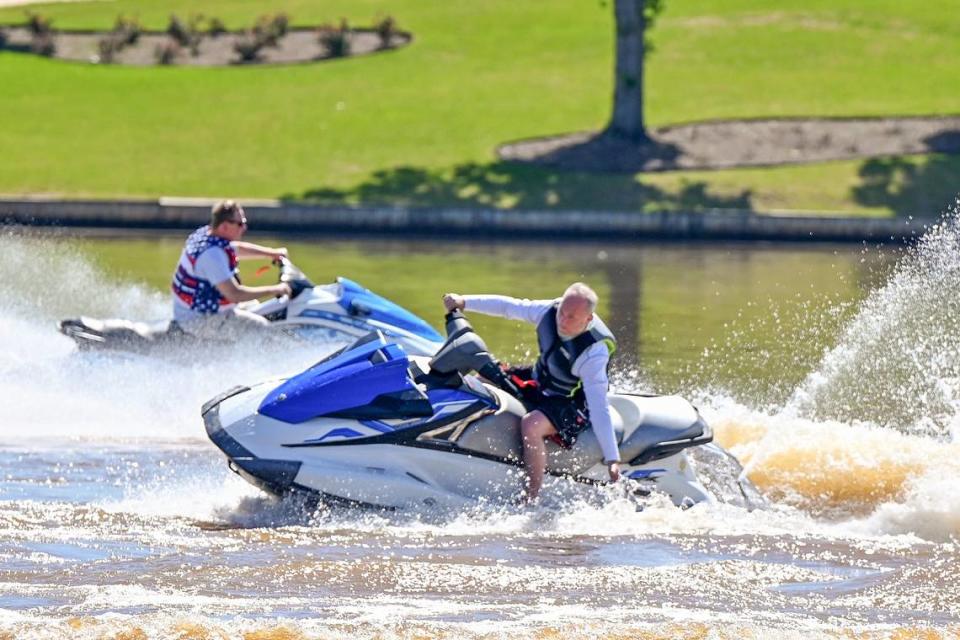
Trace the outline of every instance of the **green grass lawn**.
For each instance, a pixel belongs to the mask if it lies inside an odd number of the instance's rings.
[[[473,204],[513,207],[652,209],[752,208],[756,210],[835,210],[877,215],[939,213],[960,189],[960,158],[936,156],[774,168],[620,176],[564,173],[497,162],[494,147],[510,140],[601,128],[610,109],[613,33],[612,8],[598,0],[548,3],[531,0],[448,0],[440,3],[421,0],[233,1],[204,1],[202,11],[240,29],[266,11],[287,11],[296,25],[313,25],[346,17],[355,25],[370,25],[378,14],[391,13],[415,38],[412,45],[397,51],[340,61],[282,67],[192,68],[125,68],[71,63],[0,51],[0,193],[52,193],[76,196],[145,196],[174,195],[307,198],[322,202],[387,202],[424,205]],[[648,120],[652,126],[722,118],[960,114],[955,79],[960,63],[960,21],[944,18],[956,14],[955,0],[914,3],[842,0],[725,0],[671,0],[652,34],[657,51],[648,61]],[[190,14],[197,4],[185,1],[121,0],[39,6],[32,9],[52,17],[57,28],[109,28],[119,13],[138,16],[150,28],[163,29],[170,13]],[[22,22],[24,8],[0,9],[0,23]]]

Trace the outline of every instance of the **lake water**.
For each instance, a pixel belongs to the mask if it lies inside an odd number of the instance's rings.
[[[856,246],[508,243],[267,237],[250,233],[251,241],[283,245],[316,282],[345,274],[440,326],[444,291],[554,297],[575,279],[591,283],[601,295],[600,312],[621,341],[611,378],[620,390],[684,393],[699,405],[721,444],[739,458],[770,504],[753,512],[731,504],[699,505],[684,512],[655,499],[640,510],[616,488],[570,500],[561,480],[547,485],[548,500],[535,509],[480,507],[464,513],[371,513],[342,510],[311,512],[272,500],[232,474],[204,433],[198,407],[225,388],[301,369],[338,345],[268,353],[254,345],[174,360],[83,354],[55,330],[57,319],[79,315],[149,319],[169,317],[168,278],[181,246],[182,234],[92,238],[7,228],[0,237],[0,638],[696,638],[960,638],[960,231],[948,224],[914,249]],[[530,327],[478,317],[476,326],[503,360],[522,361],[535,346]],[[257,274],[254,266],[243,273],[248,284],[268,283],[275,273]]]

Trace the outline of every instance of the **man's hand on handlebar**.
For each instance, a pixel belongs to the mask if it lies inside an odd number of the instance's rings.
[[[462,311],[465,307],[465,301],[462,295],[454,293],[448,293],[443,296],[443,304],[448,313],[458,309]]]
[[[275,264],[279,264],[282,259],[288,258],[288,251],[286,247],[282,247],[278,248],[271,248],[268,256],[271,261]]]
[[[275,297],[292,296],[292,289],[289,284],[284,282],[279,284],[275,286]]]

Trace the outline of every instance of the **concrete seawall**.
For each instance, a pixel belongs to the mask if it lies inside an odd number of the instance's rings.
[[[256,230],[277,232],[436,235],[480,237],[601,238],[627,241],[643,239],[833,241],[905,242],[920,236],[936,219],[782,215],[757,214],[747,211],[674,212],[652,213],[587,211],[509,211],[486,209],[321,206],[277,201],[241,200]],[[32,197],[0,199],[0,220],[8,224],[47,226],[141,229],[192,229],[207,220],[213,199],[164,198],[157,200],[66,200]]]

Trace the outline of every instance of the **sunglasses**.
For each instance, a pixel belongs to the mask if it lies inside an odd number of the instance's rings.
[[[226,220],[226,222],[240,226],[246,227],[248,224],[247,218],[243,218],[239,221],[230,219],[231,220]]]

